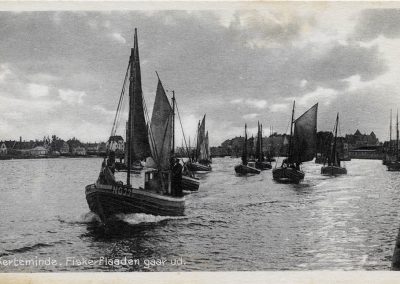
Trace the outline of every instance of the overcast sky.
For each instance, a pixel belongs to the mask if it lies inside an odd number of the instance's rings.
[[[0,12],[0,139],[33,139],[53,134],[68,139],[74,136],[84,141],[106,140],[109,136],[123,81],[133,40],[134,27],[138,27],[138,33],[144,95],[150,114],[157,85],[157,70],[166,89],[176,91],[177,100],[186,135],[193,139],[198,120],[206,113],[206,127],[209,131],[211,145],[218,145],[227,138],[243,135],[244,122],[248,124],[250,134],[256,133],[257,119],[264,124],[264,134],[269,134],[270,124],[279,133],[287,131],[292,101],[296,99],[296,117],[319,101],[318,130],[332,130],[337,111],[341,113],[341,134],[356,132],[357,127],[362,133],[375,132],[381,140],[388,138],[389,111],[400,106],[400,10],[371,8],[364,5],[343,3],[316,5],[293,4],[283,6],[266,4],[257,10],[240,9],[195,11],[191,10],[104,11],[82,12],[65,11],[47,12]],[[181,135],[177,129],[177,144],[180,145]],[[124,133],[122,122],[118,133]]]

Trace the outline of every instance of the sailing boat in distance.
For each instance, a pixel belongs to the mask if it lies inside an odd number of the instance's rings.
[[[390,171],[400,171],[400,165],[399,146],[399,125],[398,116],[398,112],[397,110],[396,121],[396,142],[394,152],[394,157],[390,159],[390,160],[386,162],[387,170]]]
[[[345,167],[341,167],[340,162],[340,161],[337,150],[337,133],[339,122],[339,113],[337,113],[337,116],[334,128],[334,134],[333,143],[331,146],[329,155],[326,157],[327,161],[327,165],[325,167],[325,162],[324,165],[321,169],[321,174],[324,175],[330,175],[334,176],[343,174],[347,174],[347,170]]]
[[[198,123],[197,132],[197,139],[196,148],[191,157],[189,157],[189,162],[185,163],[188,169],[193,172],[208,172],[212,171],[211,162],[212,164],[210,152],[209,145],[208,131],[205,131],[205,121],[206,115],[204,115],[202,121]]]
[[[294,121],[295,101],[293,104],[289,142],[288,157],[283,160],[281,167],[275,168],[273,171],[273,179],[278,182],[283,183],[298,183],[304,179],[305,174],[300,168],[301,163],[313,160],[315,155],[316,147],[317,112],[318,108],[318,103],[313,106]]]
[[[260,174],[261,171],[254,166],[256,166],[254,161],[249,163],[248,159],[247,146],[247,124],[245,124],[245,134],[243,146],[242,155],[242,164],[238,165],[235,166],[234,169],[237,174],[241,175],[256,174]]]
[[[138,102],[131,98],[135,95],[134,90],[136,89],[135,84],[139,81],[134,77],[139,75],[137,72],[133,72],[133,77],[129,83],[129,95],[130,97],[127,140],[128,154],[126,182],[125,184],[121,181],[116,181],[114,174],[115,166],[115,161],[112,155],[103,161],[99,177],[96,182],[85,187],[85,194],[90,210],[98,215],[104,223],[110,216],[120,213],[143,213],[155,215],[170,216],[180,216],[184,215],[185,203],[185,199],[182,194],[182,189],[176,181],[183,169],[175,159],[171,164],[172,152],[171,146],[173,139],[174,128],[173,119],[173,110],[166,95],[160,79],[158,79],[158,84],[151,122],[148,131],[149,143],[151,152],[151,156],[155,163],[156,168],[145,172],[144,188],[142,187],[134,188],[131,184],[130,176],[131,172],[131,153],[135,128],[131,126],[134,125],[135,112],[131,110],[137,108],[131,104]],[[132,50],[128,69],[134,68],[134,57],[132,54],[138,54],[137,50]],[[135,48],[137,48],[137,32],[135,28]]]
[[[263,149],[262,127],[262,123],[261,126],[259,122],[258,123],[258,129],[256,145],[256,158],[255,167],[260,170],[267,170],[272,168],[272,165],[266,161],[264,156]]]

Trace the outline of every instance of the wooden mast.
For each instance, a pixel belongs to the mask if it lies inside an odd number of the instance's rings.
[[[135,97],[133,93],[134,91],[134,78],[135,72],[133,64],[134,64],[134,58],[135,50],[133,49],[137,48],[137,30],[135,27],[134,40],[134,47],[131,51],[130,62],[130,75],[129,82],[130,80],[129,93],[129,108],[128,123],[127,144],[128,148],[127,171],[127,183],[128,187],[130,184],[131,162],[131,154],[132,132],[132,124],[133,126],[132,119],[133,119],[132,110],[135,110],[132,107],[135,102]]]
[[[337,113],[337,116],[335,126],[335,130],[334,141],[332,149],[331,158],[332,164],[335,165],[336,157],[336,152],[337,136],[337,132],[339,116],[339,113]]]
[[[293,126],[294,116],[295,104],[295,100],[293,103],[292,113],[291,122],[290,134],[289,141],[289,150],[288,157],[289,162],[293,162],[291,160],[292,151],[292,147],[293,139],[292,140],[293,132]]]
[[[398,162],[399,159],[399,135],[398,120],[398,111],[397,109],[396,124],[396,158]]]
[[[392,153],[392,108],[390,111],[390,128],[389,135],[390,133],[389,146],[389,152]]]
[[[175,92],[173,89],[172,94],[173,92],[172,103],[173,108],[172,115],[172,147],[172,156],[174,156],[175,152]]]

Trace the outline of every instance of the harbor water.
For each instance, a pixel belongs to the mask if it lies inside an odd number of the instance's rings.
[[[90,212],[85,198],[84,187],[97,179],[101,164],[101,158],[70,158],[27,160],[7,160],[0,163],[1,180],[0,187],[0,272],[93,271],[193,271],[296,270],[389,270],[400,221],[399,211],[400,199],[400,173],[388,172],[379,160],[354,160],[345,163],[349,174],[338,177],[325,177],[320,175],[320,166],[311,162],[304,164],[305,180],[297,185],[274,183],[271,170],[253,176],[243,177],[234,175],[234,167],[241,160],[228,157],[213,159],[213,172],[200,175],[201,183],[199,192],[186,195],[186,217],[164,217],[141,214],[118,215],[113,226],[105,227],[97,222],[97,216]],[[51,260],[53,264],[32,262],[28,265],[15,265],[15,260]],[[131,175],[136,183],[143,182],[141,175]],[[137,263],[124,263],[124,259],[135,259]],[[111,265],[106,259],[114,261]]]

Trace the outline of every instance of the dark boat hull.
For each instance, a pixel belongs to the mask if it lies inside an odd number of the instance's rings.
[[[212,170],[211,166],[209,165],[204,165],[196,162],[192,163],[193,162],[190,162],[186,163],[188,169],[193,172],[208,172]]]
[[[400,171],[400,161],[396,161],[390,162],[392,161],[386,161],[387,170],[390,171]]]
[[[261,171],[258,169],[244,165],[240,164],[242,165],[236,165],[234,169],[236,173],[240,175],[255,174],[260,174]]]
[[[187,176],[182,176],[182,189],[185,191],[198,191],[200,184],[199,180],[196,178],[191,177]]]
[[[272,175],[273,173],[273,179],[278,182],[283,183],[298,183],[302,180],[303,180],[305,175],[303,171],[298,170],[289,167],[285,168],[280,167],[273,170]]]
[[[270,163],[266,162],[255,162],[255,167],[260,170],[267,170],[272,168],[272,165]]]
[[[103,222],[113,215],[121,213],[141,213],[165,216],[184,216],[185,201],[185,197],[174,197],[158,194],[154,192],[141,189],[137,189],[124,186],[115,185],[92,184],[85,187],[85,191],[86,197],[90,210],[100,216],[100,217]]]
[[[338,175],[347,174],[347,169],[342,167],[334,166],[325,166],[321,168],[321,174],[324,175],[329,175],[333,176]]]

